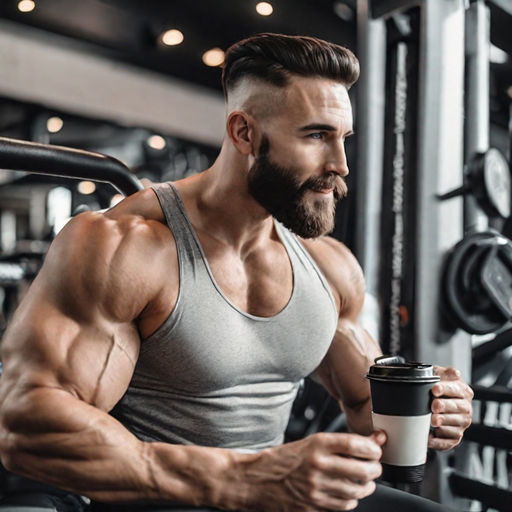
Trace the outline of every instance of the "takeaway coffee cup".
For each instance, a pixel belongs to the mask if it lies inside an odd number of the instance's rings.
[[[384,430],[387,435],[387,441],[383,448],[382,466],[383,470],[382,479],[390,482],[419,483],[423,478],[431,419],[431,388],[441,377],[434,375],[433,365],[414,362],[407,362],[401,356],[384,356],[375,359],[375,364],[370,367],[367,377],[370,381],[372,401],[372,412],[373,426],[375,430]]]

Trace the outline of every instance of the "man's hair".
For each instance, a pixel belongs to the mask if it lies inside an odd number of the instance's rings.
[[[359,78],[359,64],[357,59],[351,51],[339,45],[316,38],[305,36],[295,36],[267,33],[263,33],[243,40],[231,46],[226,52],[222,78],[224,94],[227,99],[228,94],[242,78],[247,76],[254,77],[279,87],[285,87],[293,75],[325,78],[340,82],[348,88]]]

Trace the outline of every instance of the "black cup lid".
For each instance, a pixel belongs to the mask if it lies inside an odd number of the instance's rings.
[[[375,364],[370,367],[367,378],[376,380],[395,381],[412,381],[420,383],[431,383],[439,381],[440,377],[434,374],[434,370],[433,365],[417,362],[406,362],[404,358],[399,356],[383,356],[375,359]]]

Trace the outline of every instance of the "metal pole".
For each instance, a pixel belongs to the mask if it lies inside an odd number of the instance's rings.
[[[463,180],[463,124],[465,4],[463,0],[429,0],[423,3],[421,35],[418,151],[418,219],[417,223],[418,239],[416,267],[417,271],[415,343],[419,360],[434,361],[438,364],[457,367],[466,381],[471,380],[471,336],[461,330],[454,332],[444,332],[440,320],[440,306],[442,279],[442,264],[444,256],[463,236],[463,198],[455,198],[441,203],[436,196],[460,186]],[[426,495],[443,503],[455,503],[445,473],[450,471],[446,454],[438,454],[430,466],[429,489],[425,489]]]
[[[444,254],[463,237],[462,198],[454,198],[449,201],[439,202],[436,196],[459,186],[463,176],[463,102],[464,80],[464,0],[433,0],[423,3],[420,66],[418,168],[418,208],[417,309],[416,339],[418,356],[426,360],[434,360],[443,365],[456,365],[461,371],[465,379],[469,380],[471,375],[471,348],[469,335],[459,331],[453,336],[443,335],[439,320],[439,308],[442,262]]]
[[[465,160],[466,164],[477,153],[485,153],[489,148],[489,76],[490,16],[489,9],[482,0],[478,0],[470,6],[466,13],[466,74],[467,78],[466,89],[466,113],[465,142]],[[478,206],[474,197],[468,193],[464,200],[464,222],[465,232],[476,230],[481,231],[488,228],[488,218]]]
[[[378,290],[379,240],[381,211],[384,140],[385,84],[386,52],[386,35],[385,22],[381,19],[375,20],[370,18],[368,0],[358,0],[357,7],[358,29],[358,54],[361,64],[361,76],[357,86],[357,124],[356,129],[358,133],[357,190],[357,204],[361,206],[358,217],[356,240],[356,247],[359,260],[365,273],[367,290],[370,294],[377,296]]]

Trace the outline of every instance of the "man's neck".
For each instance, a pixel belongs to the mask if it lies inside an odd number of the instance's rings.
[[[271,215],[249,194],[247,186],[247,171],[243,162],[227,158],[221,153],[211,168],[199,174],[178,182],[178,188],[183,198],[187,212],[195,228],[207,233],[218,241],[229,245],[239,252],[244,252],[251,249],[256,244],[263,243],[273,236],[273,223]]]

